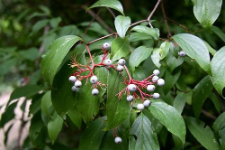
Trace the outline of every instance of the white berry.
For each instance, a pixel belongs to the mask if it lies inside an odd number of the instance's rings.
[[[111,46],[110,43],[106,42],[103,44],[103,48],[106,50],[109,50]]]
[[[92,91],[92,95],[98,95],[99,94],[99,90],[96,88],[95,87]]]
[[[160,78],[161,79],[158,79],[157,83],[159,86],[163,86],[165,84],[165,80]]]
[[[159,93],[155,93],[151,96],[155,99],[157,99],[161,96],[160,95]]]
[[[129,101],[129,102],[133,100],[133,96],[132,95],[128,95],[127,97],[127,101]]]
[[[152,92],[155,90],[155,86],[153,85],[148,85],[147,87],[147,91]]]
[[[160,72],[158,69],[155,69],[153,72],[154,75],[157,76],[161,73]]]
[[[144,108],[144,104],[138,104],[137,107],[138,110],[143,110]]]
[[[75,82],[76,81],[76,77],[74,76],[70,76],[69,79],[70,82]]]
[[[179,53],[178,51],[178,55],[182,57],[186,56],[186,53],[184,51],[180,51]]]
[[[78,87],[82,86],[82,82],[78,80],[77,80],[74,85],[77,87]]]
[[[98,80],[97,76],[93,75],[90,79],[90,81],[93,85],[94,84],[98,82]]]
[[[124,64],[125,66],[126,62],[124,59],[120,59],[118,62],[118,64],[123,66]]]
[[[73,90],[72,91],[76,92],[80,89],[78,87],[74,86],[73,85],[71,89]]]
[[[134,84],[129,84],[128,86],[128,90],[132,92],[135,92],[137,90],[137,86]]]
[[[124,67],[120,65],[118,65],[116,69],[118,69],[116,70],[120,72],[123,71]]]
[[[151,101],[148,99],[146,100],[145,100],[143,104],[145,107],[149,107],[151,105]]]
[[[109,59],[105,59],[103,63],[108,66],[110,66],[112,63],[113,62]]]
[[[114,143],[122,143],[122,141],[121,137],[116,137],[114,141],[116,142]]]
[[[157,76],[153,76],[152,81],[155,82],[160,78]]]

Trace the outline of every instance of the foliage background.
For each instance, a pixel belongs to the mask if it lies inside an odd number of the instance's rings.
[[[17,88],[24,84],[37,85],[45,92],[48,88],[41,75],[39,62],[40,64],[41,55],[47,51],[50,43],[59,37],[70,34],[84,36],[85,29],[92,17],[84,8],[92,5],[96,1],[92,0],[68,0],[64,1],[56,0],[52,1],[48,0],[2,0],[0,3],[0,46],[0,89],[1,93]],[[183,25],[192,33],[209,43],[211,47],[217,50],[224,46],[225,38],[224,31],[225,33],[225,7],[223,3],[220,16],[213,25],[217,27],[221,30],[219,34],[210,29],[203,29],[196,19],[193,13],[193,3],[189,0],[172,0],[174,1],[164,0],[164,6],[167,17]],[[151,1],[145,0],[140,1],[130,0],[120,0],[124,7],[124,11],[126,15],[131,17],[132,22],[138,21],[146,18],[154,7],[156,1],[152,0]],[[75,125],[69,127],[65,126],[56,141],[54,146],[51,145],[48,136],[45,134],[46,142],[49,148],[56,149],[56,145],[65,146],[69,148],[73,148],[78,146],[80,136],[85,127],[84,122],[79,130]],[[199,119],[203,121],[206,125],[212,126],[215,120],[225,109],[224,101],[215,90],[213,90],[217,103],[208,98],[203,105]],[[193,89],[202,79],[206,74],[195,62],[191,63],[190,58],[185,58],[185,63],[179,68],[182,72],[179,80],[183,80],[189,89]],[[107,28],[102,27],[99,23],[95,22],[86,35],[84,40],[89,41],[108,34]],[[163,19],[162,13],[160,8],[158,8],[152,19],[157,20],[152,24],[160,30],[160,37],[167,38],[167,34]],[[115,31],[114,26],[114,20],[107,9],[102,9],[99,15],[106,24]],[[188,149],[202,149],[201,144],[198,143],[191,133],[187,130],[187,144]],[[168,134],[167,140],[159,142],[164,149],[177,149],[177,145],[172,142],[172,134]],[[185,32],[182,28],[172,22],[168,21],[172,35]],[[195,116],[190,103],[185,106],[182,116]],[[28,100],[30,98],[40,100],[42,94],[33,93],[26,96]],[[40,113],[40,103],[37,102],[35,109],[30,110],[36,113]],[[22,147],[32,147],[29,137]],[[174,99],[177,95],[175,87],[171,89],[171,94]],[[6,120],[3,124],[14,117],[8,115]],[[138,42],[134,42],[133,46],[141,45]],[[145,40],[143,44],[148,45],[152,45]],[[97,8],[92,10],[97,13],[99,9]],[[166,101],[167,103],[171,104],[172,100]],[[12,114],[13,109],[8,113]],[[26,105],[26,100],[23,104]],[[117,14],[120,13],[113,11]],[[22,105],[22,111],[24,106]]]

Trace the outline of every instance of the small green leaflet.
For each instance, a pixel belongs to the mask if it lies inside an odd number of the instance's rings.
[[[100,0],[98,1],[88,8],[89,9],[97,7],[108,7],[114,9],[118,11],[122,14],[124,15],[122,3],[121,5],[120,1],[116,0]]]
[[[159,29],[155,28],[150,28],[145,26],[137,25],[139,26],[135,26],[135,27],[131,29],[133,30],[140,33],[144,33],[147,34],[152,37],[156,40],[158,40],[159,36]]]
[[[135,148],[131,148],[134,150],[160,150],[159,145],[157,137],[157,136],[156,132],[155,134],[153,128],[151,127],[151,123],[149,119],[142,113],[141,113],[132,126],[131,131],[130,129],[130,134],[132,134],[137,136],[137,140],[135,142],[132,138],[131,140],[132,144]]]
[[[117,60],[123,57],[125,57],[130,53],[129,44],[129,40],[127,38],[121,39],[123,38],[117,38],[115,39],[114,39],[111,46],[111,50],[113,55],[113,60]]]
[[[124,38],[128,29],[129,29],[131,22],[131,21],[130,17],[127,17],[119,15],[119,17],[118,15],[115,19],[115,24],[114,22],[116,30],[118,34],[121,38]]]
[[[193,10],[196,18],[201,24],[204,28],[208,28],[212,26],[212,25],[216,20],[219,17],[222,5],[223,0],[193,0],[194,6]]]
[[[136,48],[131,54],[129,58],[129,63],[132,69],[133,69],[134,71],[135,67],[139,66],[140,63],[145,60],[149,57],[153,49],[152,48],[148,48],[144,46],[139,46],[141,47]]]
[[[225,97],[225,56],[224,58],[225,54],[225,47],[223,47],[218,51],[217,51],[213,58],[211,62],[211,64],[212,78],[211,76],[212,83],[215,88],[218,92],[218,93],[224,97]]]

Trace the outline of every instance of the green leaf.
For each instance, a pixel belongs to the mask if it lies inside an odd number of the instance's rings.
[[[140,41],[147,40],[153,40],[152,37],[147,34],[143,33],[134,32],[130,34],[129,39],[130,42]]]
[[[42,97],[41,104],[41,108],[42,110],[45,114],[50,116],[49,108],[52,106],[51,97],[51,91],[47,91],[49,92],[46,92],[44,96]]]
[[[115,27],[118,34],[121,38],[124,38],[128,29],[129,29],[131,22],[131,21],[130,17],[127,17],[119,15],[119,17],[118,15],[115,19]]]
[[[209,96],[209,97],[213,103],[217,111],[220,112],[221,110],[220,102],[218,97],[219,95],[218,96],[214,93],[212,92]]]
[[[131,131],[130,129],[130,134],[136,135],[137,139],[134,145],[134,141],[133,143],[132,141],[133,145],[136,147],[133,149],[138,150],[160,150],[159,145],[157,137],[157,136],[156,132],[155,134],[153,128],[151,127],[151,123],[147,117],[142,113],[141,113],[132,126]]]
[[[204,28],[207,28],[212,26],[212,25],[216,20],[219,17],[222,5],[222,1],[224,0],[193,0],[194,6],[193,10],[196,18],[201,24]]]
[[[159,120],[167,129],[169,131],[173,134],[180,138],[183,144],[185,143],[186,128],[185,127],[184,121],[182,117],[178,111],[173,107],[165,103],[161,102],[154,102],[156,103],[152,103],[152,104],[149,108],[149,109],[155,118]]]
[[[0,67],[1,72],[0,70],[0,76],[2,76],[9,72],[12,67],[15,66],[18,61],[18,59],[16,58],[13,58],[9,59],[3,62],[1,62]]]
[[[135,26],[135,27],[131,29],[133,30],[140,33],[144,33],[147,34],[152,37],[156,40],[158,40],[159,36],[159,29],[155,28],[150,28],[145,26],[137,25],[139,26]]]
[[[63,123],[63,119],[57,114],[55,112],[55,114],[52,119],[48,124],[47,127],[49,136],[52,144],[54,144],[54,142],[56,139],[62,128]]]
[[[92,121],[97,114],[99,110],[100,101],[105,92],[105,88],[99,88],[100,95],[99,93],[97,96],[93,96],[92,93],[92,85],[89,81],[89,83],[81,88],[80,88],[79,92],[76,93],[76,104],[79,111],[84,120],[84,122],[88,123],[88,122]],[[108,70],[105,68],[96,68],[95,71],[95,75],[98,76],[99,81],[104,84],[106,84],[106,78],[108,74]],[[83,84],[84,86],[85,82],[83,82]]]
[[[166,42],[163,42],[160,46],[161,50],[160,54],[161,56],[161,60],[165,58],[167,55],[169,51],[171,43],[170,45],[170,42],[164,41]]]
[[[102,131],[105,126],[105,121],[101,118],[100,118],[96,120],[90,124],[90,126],[85,129],[81,136],[79,147],[79,150],[99,150],[101,143],[102,140],[105,133],[106,132]]]
[[[49,20],[48,19],[44,19],[42,20],[41,20],[35,23],[33,27],[32,28],[32,32],[36,32],[45,27],[49,22]]]
[[[26,59],[33,61],[35,61],[40,55],[40,54],[37,48],[32,48],[22,51],[20,51],[18,52],[20,57]]]
[[[175,99],[173,105],[173,107],[177,109],[179,111],[177,112],[181,112],[179,113],[181,114],[184,108],[187,98],[187,94],[182,92],[178,93],[178,94]]]
[[[204,123],[201,121],[195,120],[197,119],[190,117],[185,118],[186,124],[191,133],[201,144],[203,146],[207,149],[210,150],[219,150],[219,146],[217,142],[216,138],[213,133],[211,129],[207,126],[205,127]]]
[[[80,129],[82,124],[82,117],[78,110],[76,104],[72,109],[68,111],[68,115],[72,122]]]
[[[161,49],[159,48],[154,48],[153,52],[151,56],[151,58],[154,64],[159,68],[160,68],[161,64],[160,65],[161,54],[160,56]]]
[[[212,83],[215,88],[218,92],[218,93],[224,97],[225,97],[225,92],[224,94],[225,86],[225,78],[224,74],[225,74],[224,72],[225,68],[225,56],[224,58],[225,52],[225,47],[222,47],[214,56],[211,62],[211,66],[212,76],[211,81],[212,79]]]
[[[215,121],[213,124],[213,129],[218,132],[220,130],[224,128],[225,126],[224,117],[225,119],[225,112],[223,112],[223,113],[219,115],[219,116]]]
[[[181,65],[183,63],[184,59],[181,57],[175,58],[177,57],[174,57],[170,52],[167,54],[166,61],[168,69],[170,72],[171,73],[173,73],[174,69]]]
[[[212,26],[211,28],[214,33],[218,35],[223,42],[225,42],[225,35],[221,29],[215,26]]]
[[[69,67],[68,64],[70,62],[66,62],[56,75],[53,82],[53,87],[51,93],[51,98],[53,106],[57,113],[63,117],[70,109],[72,109],[75,104],[75,96],[73,96],[77,93],[74,93],[71,89],[73,85],[73,83],[69,82],[68,79],[69,76],[74,73],[74,70]]]
[[[126,57],[129,53],[130,51],[129,46],[129,42],[127,38],[121,39],[123,38],[118,38],[114,39],[111,46],[111,50],[113,55],[113,60],[117,60],[123,57]]]
[[[97,7],[108,7],[114,9],[118,11],[122,14],[124,15],[123,11],[123,7],[121,3],[117,0],[100,0],[98,1],[88,8],[89,9]]]
[[[50,21],[50,25],[54,28],[58,27],[58,24],[62,21],[61,17],[56,17],[58,18],[52,18]]]
[[[3,128],[5,124],[11,120],[15,117],[14,111],[15,107],[16,109],[17,103],[16,101],[15,103],[11,104],[5,111],[1,116],[0,121],[0,128]]]
[[[210,58],[208,50],[204,42],[199,38],[193,35],[185,33],[181,33],[183,34],[178,34],[174,36],[173,37],[173,38],[178,44],[186,53],[187,55],[196,60],[196,61],[201,67],[204,70],[209,74],[211,74],[210,69]]]
[[[105,129],[106,130],[108,130],[118,126],[126,120],[126,119],[129,115],[130,110],[129,107],[129,102],[127,102],[125,97],[124,96],[119,100],[118,96],[116,96],[125,86],[123,83],[123,77],[115,71],[114,70],[110,70],[109,72],[107,86],[107,100],[106,107],[107,121],[107,125]]]
[[[148,48],[144,46],[139,46],[141,47],[136,48],[131,54],[129,58],[129,64],[130,66],[134,71],[135,67],[138,67],[140,63],[147,59],[150,55],[153,50],[152,48]]]
[[[77,36],[71,35],[66,35],[68,36],[64,36],[57,39],[49,46],[49,49],[45,56],[44,54],[42,57],[43,57],[41,63],[41,70],[44,77],[48,84],[51,86],[55,75],[57,72],[63,60],[71,48],[77,41],[81,40],[82,39]]]
[[[192,102],[192,104],[195,116],[197,117],[195,118],[198,118],[201,112],[202,107],[206,99],[210,94],[213,88],[211,81],[209,76],[207,76],[203,78],[195,87],[193,91]]]
[[[166,80],[164,87],[163,85],[164,94],[166,95],[171,89],[177,81],[180,76],[181,72],[179,69],[178,71],[173,74],[172,75],[169,71],[165,71],[164,78],[165,82]]]

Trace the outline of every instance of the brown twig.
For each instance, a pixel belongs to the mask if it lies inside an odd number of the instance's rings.
[[[109,37],[115,35],[117,35],[117,33],[111,33],[111,34],[104,36],[100,38],[94,40],[87,43],[87,45],[89,45],[98,41]]]
[[[89,23],[85,30],[84,35],[81,37],[84,38],[88,31],[88,30],[93,22],[100,13],[101,12],[101,8],[97,13],[96,15],[95,13],[95,15]]]
[[[216,117],[205,110],[203,109],[202,108],[201,112],[208,117],[214,120],[216,119]]]
[[[177,25],[182,28],[187,32],[189,32],[188,27],[187,29],[184,25],[180,24],[177,22],[167,17],[165,19]]]
[[[131,27],[144,22],[148,22],[150,27],[153,28],[153,27],[150,21],[151,18],[158,7],[161,1],[162,0],[158,0],[155,6],[147,18],[148,19],[138,21],[134,23],[133,23],[129,26]]]
[[[166,19],[167,18],[166,15],[163,3],[163,0],[161,3],[161,7],[163,15],[166,28],[167,29],[168,37],[169,38],[172,36],[169,29],[168,23]]]
[[[102,19],[91,10],[90,9],[88,10],[86,9],[88,9],[86,6],[82,6],[82,8],[86,10],[87,10],[87,12],[93,17],[95,17],[96,20],[110,33],[113,33],[114,32]]]
[[[115,16],[116,17],[114,13],[111,9],[107,7],[107,9],[113,17],[115,20]]]

